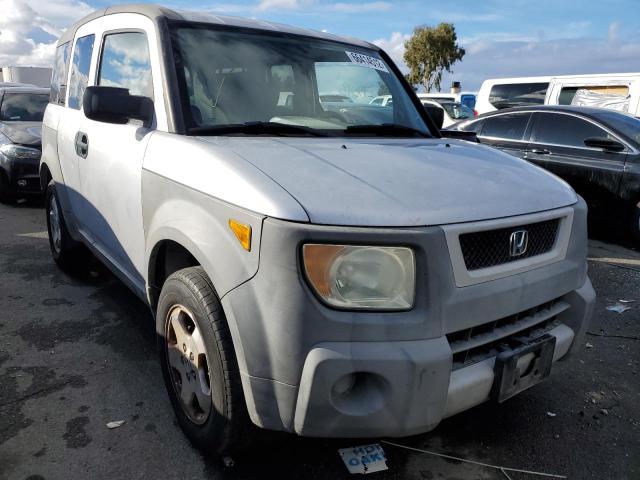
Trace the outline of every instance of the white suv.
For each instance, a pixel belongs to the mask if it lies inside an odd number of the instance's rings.
[[[149,305],[156,321],[161,362],[167,389],[180,425],[194,443],[208,452],[225,452],[237,445],[249,425],[311,436],[403,436],[431,430],[444,418],[490,399],[501,401],[546,378],[554,362],[579,346],[595,299],[586,268],[586,206],[566,183],[528,163],[482,145],[441,137],[408,84],[387,55],[373,44],[271,23],[175,11],[148,5],[101,9],[65,31],[58,44],[51,100],[44,117],[41,181],[46,190],[46,208],[52,256],[63,269],[78,266],[84,244]],[[348,97],[354,102],[320,102],[320,91]],[[391,92],[393,105],[370,105],[380,91]]]

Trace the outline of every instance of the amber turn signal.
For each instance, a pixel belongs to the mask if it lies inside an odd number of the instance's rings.
[[[237,238],[241,245],[245,250],[250,251],[251,249],[251,226],[244,224],[232,219],[229,219],[229,226]]]

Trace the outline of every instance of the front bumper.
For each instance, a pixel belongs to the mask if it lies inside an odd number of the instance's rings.
[[[493,382],[494,355],[462,365],[455,360],[450,334],[551,303],[562,306],[548,323],[546,332],[556,337],[554,362],[581,343],[596,296],[586,275],[586,209],[582,201],[574,206],[573,228],[564,259],[528,271],[462,288],[456,286],[444,232],[439,227],[396,229],[361,229],[302,225],[266,219],[262,232],[260,269],[254,278],[233,290],[222,298],[236,349],[247,406],[253,422],[263,428],[288,431],[307,436],[403,436],[427,431],[435,427],[442,419],[488,400]],[[409,245],[415,250],[417,268],[416,305],[412,311],[388,313],[336,311],[323,306],[310,291],[300,273],[300,245],[308,241]]]
[[[4,162],[3,167],[9,180],[9,185],[10,193],[16,195],[24,194],[27,195],[41,194],[41,189],[39,173],[39,159],[12,159],[12,160]]]

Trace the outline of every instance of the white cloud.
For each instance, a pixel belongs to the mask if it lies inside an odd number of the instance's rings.
[[[62,32],[66,28],[80,18],[93,10],[90,6],[79,0],[4,0],[0,0],[0,62],[0,66],[16,65],[27,66],[51,66],[55,49],[55,40]],[[38,38],[47,38],[47,40],[35,40]]]
[[[442,87],[446,90],[453,80],[461,81],[463,89],[476,90],[486,78],[549,75],[603,73],[636,71],[637,60],[640,56],[640,38],[623,40],[618,37],[619,24],[614,22],[609,25],[606,38],[564,38],[540,33],[536,36],[516,33],[491,33],[460,39],[459,43],[466,49],[466,56],[453,67],[454,73],[443,75]],[[404,72],[408,70],[402,59],[404,51],[404,42],[410,35],[395,31],[390,37],[376,40],[373,42],[384,49]],[[584,29],[588,26],[576,24],[572,31]]]
[[[400,32],[393,32],[391,36],[387,39],[377,39],[372,42],[383,49],[402,70],[406,70],[406,66],[403,59],[404,49],[404,42],[410,38],[412,34],[404,34]]]
[[[361,3],[347,3],[341,2],[327,5],[323,7],[332,11],[344,13],[355,13],[377,11],[385,11],[391,8],[391,3],[383,1],[373,1],[375,2]]]
[[[391,9],[393,3],[386,1],[374,1],[361,3],[357,2],[355,3],[342,1],[336,2],[328,2],[320,0],[259,0],[257,3],[249,4],[219,3],[203,8],[207,11],[225,13],[247,13],[282,10],[293,11],[303,11],[311,14],[336,12],[341,13],[353,13],[383,11]]]

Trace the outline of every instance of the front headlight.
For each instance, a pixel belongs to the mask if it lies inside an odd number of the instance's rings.
[[[13,144],[6,144],[1,146],[0,147],[0,153],[4,154],[7,158],[12,159],[39,159],[41,155],[40,150],[36,149]]]
[[[346,245],[304,244],[303,249],[304,267],[308,281],[317,294],[328,304],[339,308],[354,309],[406,310],[412,308],[415,294],[415,260],[413,250],[405,247],[357,246]]]

